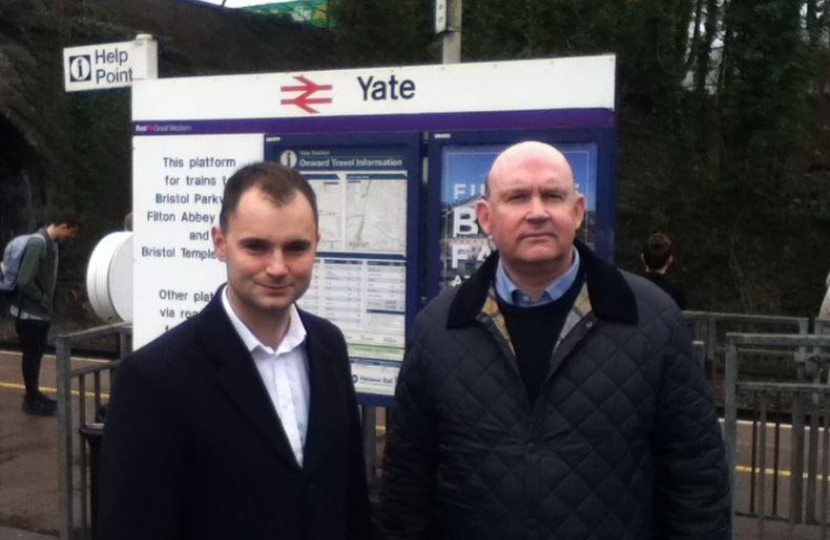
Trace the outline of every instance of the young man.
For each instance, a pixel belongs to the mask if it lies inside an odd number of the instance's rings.
[[[120,365],[105,422],[100,517],[100,536],[108,540],[204,540],[217,539],[361,540],[369,537],[369,509],[357,407],[344,338],[337,327],[294,306],[309,286],[319,235],[315,195],[307,181],[296,172],[274,163],[258,163],[238,170],[226,183],[219,224],[212,232],[216,256],[227,265],[227,282],[203,311],[136,352]]]
[[[42,393],[39,388],[39,381],[42,359],[46,348],[51,317],[53,312],[59,260],[59,243],[75,238],[80,229],[80,221],[71,213],[65,212],[56,214],[46,227],[41,228],[28,240],[17,278],[17,291],[11,303],[10,314],[15,320],[15,326],[22,352],[22,370],[25,388],[23,411],[28,414],[42,416],[54,416],[56,412],[56,402]]]
[[[662,233],[654,233],[647,240],[643,247],[641,259],[645,267],[644,276],[665,291],[677,304],[682,311],[687,308],[686,292],[670,280],[666,274],[673,261],[672,246],[670,238]]]
[[[576,191],[571,169],[562,153],[541,142],[526,142],[510,147],[496,159],[488,177],[486,198],[478,205],[478,220],[498,249],[469,280],[437,297],[417,317],[396,388],[397,407],[386,448],[379,520],[382,537],[388,540],[474,539],[479,540],[620,540],[671,539],[724,540],[730,537],[729,489],[724,447],[714,408],[701,366],[692,359],[692,343],[680,310],[650,282],[607,265],[575,238],[585,213],[585,198]]]

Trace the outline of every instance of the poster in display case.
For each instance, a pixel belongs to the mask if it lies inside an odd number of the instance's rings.
[[[299,306],[336,324],[343,332],[347,342],[356,389],[364,402],[372,395],[380,401],[393,395],[399,367],[403,358],[406,330],[418,310],[418,193],[421,176],[420,134],[385,134],[333,135],[271,134],[265,136],[265,159],[278,162],[302,172],[314,189],[318,205],[320,240],[310,288],[298,302]]]

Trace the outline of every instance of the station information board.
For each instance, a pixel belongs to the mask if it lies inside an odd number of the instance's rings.
[[[384,396],[393,395],[399,365],[403,358],[407,323],[414,315],[412,309],[407,315],[407,306],[417,306],[418,282],[417,267],[419,242],[417,238],[418,196],[421,177],[420,138],[417,134],[363,134],[350,136],[322,135],[266,135],[265,158],[297,169],[309,180],[317,198],[321,236],[310,288],[298,303],[300,307],[328,319],[340,327],[346,339],[352,364],[353,379],[358,393]]]
[[[237,169],[253,161],[274,160],[299,169],[309,178],[320,200],[322,238],[312,286],[299,305],[336,322],[347,336],[356,386],[362,403],[390,404],[408,328],[425,300],[470,271],[483,252],[481,235],[468,209],[494,154],[511,142],[531,138],[562,144],[595,213],[584,234],[607,259],[613,251],[613,208],[615,56],[603,56],[502,62],[146,80],[134,82],[132,94],[134,255],[133,325],[136,348],[201,310],[226,279],[224,265],[216,260],[209,231],[218,217],[225,180]]]

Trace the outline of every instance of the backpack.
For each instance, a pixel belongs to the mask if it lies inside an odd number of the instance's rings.
[[[43,239],[38,233],[19,235],[12,239],[5,247],[3,254],[2,262],[0,262],[0,315],[8,313],[8,309],[14,295],[17,290],[17,282],[19,271],[30,239],[37,237]]]

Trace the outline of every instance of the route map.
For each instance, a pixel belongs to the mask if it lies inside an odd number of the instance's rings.
[[[279,154],[280,161],[297,167],[308,180],[316,194],[321,238],[309,289],[299,303],[302,308],[332,321],[342,330],[347,341],[358,392],[392,396],[399,364],[403,357],[405,341],[407,242],[407,198],[409,173],[399,152],[395,147],[358,147],[283,148]]]

